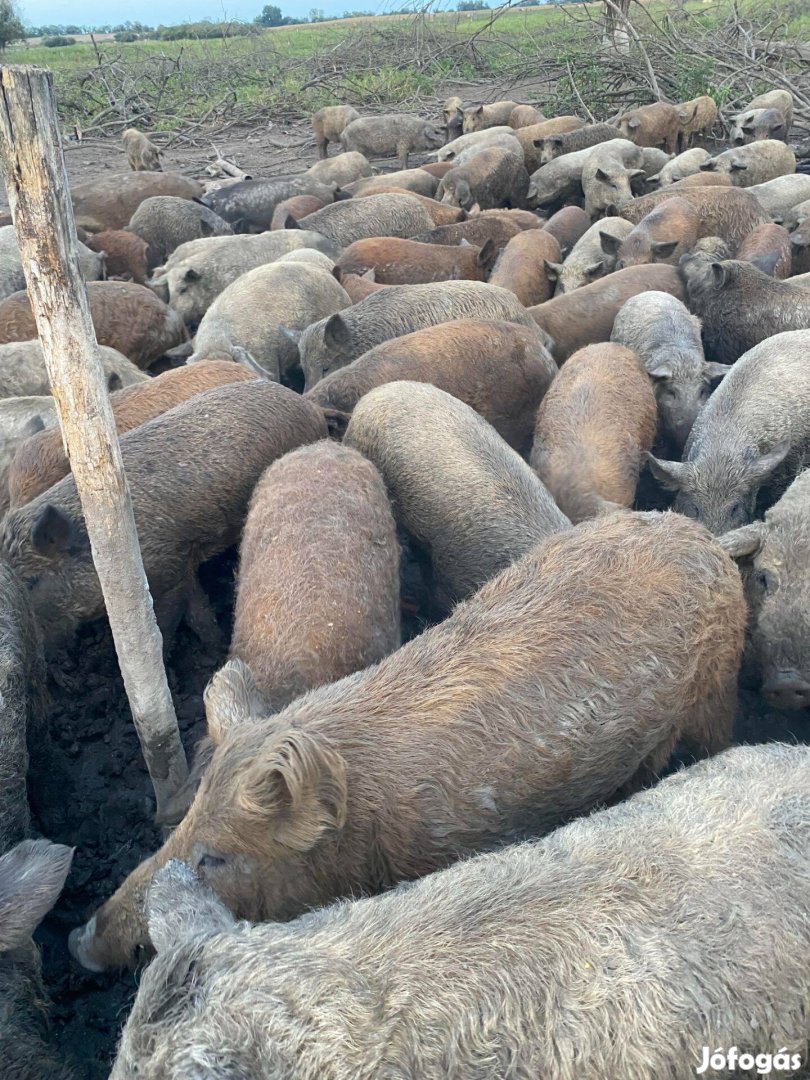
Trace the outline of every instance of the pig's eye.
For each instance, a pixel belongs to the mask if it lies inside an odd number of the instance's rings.
[[[754,572],[754,577],[757,584],[764,592],[771,592],[775,590],[778,584],[774,575],[769,571],[765,569],[759,569]]]
[[[214,869],[222,867],[226,864],[226,859],[219,855],[212,853],[204,853],[200,858],[198,864],[198,869]]]

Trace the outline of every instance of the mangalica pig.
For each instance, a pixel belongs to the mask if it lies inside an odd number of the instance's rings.
[[[565,364],[542,401],[538,410],[530,463],[567,517],[575,523],[633,504],[643,455],[652,448],[657,422],[656,400],[644,364],[634,352],[619,344],[603,343],[580,349]]]
[[[298,195],[314,195],[326,205],[334,200],[334,185],[322,183],[313,177],[304,175],[240,181],[206,194],[203,201],[217,216],[229,223],[236,233],[259,233],[269,229],[275,209],[279,203]]]
[[[470,105],[463,108],[462,133],[469,133],[504,125],[509,125],[512,113],[518,106],[517,102],[506,100],[500,100],[490,104],[480,104]]]
[[[171,633],[186,608],[193,625],[202,633],[206,611],[195,573],[200,564],[237,541],[250,495],[262,471],[281,453],[326,436],[323,412],[282,386],[262,380],[250,380],[208,390],[123,435],[120,441],[146,573],[162,624]],[[52,641],[67,637],[81,624],[104,615],[103,597],[90,554],[90,547],[74,480],[68,475],[32,501],[8,514],[3,522],[0,552],[22,576],[44,634]]]
[[[531,173],[539,168],[541,163],[540,159],[545,139],[556,134],[564,134],[576,132],[586,127],[585,122],[572,115],[567,115],[546,120],[523,128],[515,129],[514,133],[523,151],[527,171]],[[593,144],[587,140],[582,142],[579,148],[585,148]]]
[[[654,386],[660,423],[660,443],[680,455],[696,418],[715,386],[730,370],[728,366],[705,361],[703,352],[700,320],[691,314],[681,300],[667,293],[648,291],[629,298],[616,316],[610,340],[633,350],[643,362]]]
[[[792,253],[792,275],[799,275],[810,272],[810,218],[804,221],[790,234]]]
[[[141,237],[127,230],[106,230],[99,233],[88,235],[87,247],[103,257],[105,269],[104,277],[112,279],[130,280],[137,284],[145,285],[148,274],[147,256],[148,252],[148,244]]]
[[[784,331],[810,328],[810,293],[791,285],[789,281],[776,280],[750,263],[733,260],[715,261],[705,255],[685,256],[680,268],[686,288],[690,310],[702,319],[704,340],[710,354],[720,362],[732,363],[758,343]]]
[[[709,188],[713,187],[730,188],[733,186],[729,175],[711,172],[701,172],[698,165],[698,172],[687,176],[677,182],[678,188],[676,194],[680,194],[684,190],[696,188]]]
[[[437,196],[444,203],[470,210],[476,205],[481,209],[498,208],[502,206],[520,208],[524,206],[529,180],[521,154],[493,146],[477,154],[472,160],[453,169],[440,181]]]
[[[351,308],[315,323],[305,330],[299,342],[300,361],[306,378],[306,388],[310,389],[325,375],[346,365],[374,346],[395,337],[444,322],[464,318],[492,318],[532,326],[532,317],[511,292],[485,283],[465,281],[448,281],[429,284],[391,286],[371,295]]]
[[[757,510],[773,504],[797,474],[810,462],[810,368],[807,363],[810,329],[777,334],[751,349],[733,366],[697,418],[688,439],[683,462],[650,459],[651,470],[662,485],[677,492],[675,509],[702,522],[717,535],[751,522]]]
[[[241,276],[219,295],[203,316],[195,337],[193,354],[187,363],[208,359],[243,362],[256,367],[267,377],[278,381],[298,360],[298,347],[287,331],[302,331],[308,326],[351,305],[350,298],[329,269],[298,263],[272,263],[257,268]]]
[[[50,393],[50,385],[43,352],[39,339],[27,341],[15,341],[0,346],[0,398],[10,398],[35,395],[46,395]],[[104,346],[98,346],[107,389],[111,392],[138,383],[148,381],[149,377],[118,351]]]
[[[303,217],[323,208],[326,204],[314,196],[303,195],[293,197],[278,204],[274,212],[269,226],[270,230],[279,230],[287,228],[290,217],[297,222]]]
[[[707,95],[702,95],[696,98],[678,105],[677,110],[679,126],[678,139],[678,150],[685,151],[690,147],[696,135],[710,136],[717,122],[718,116],[718,107],[713,98]]]
[[[616,240],[616,250],[634,227],[622,217],[606,217],[598,220],[581,236],[563,263],[551,261],[546,267],[547,276],[556,286],[554,295],[561,295],[575,290],[611,273],[616,267],[616,254],[609,250],[609,239]]]
[[[603,213],[616,214],[627,203],[633,199],[633,182],[645,178],[642,149],[627,140],[621,139],[599,144],[590,150],[582,169],[581,184],[585,197],[585,210],[592,218]]]
[[[566,154],[540,167],[530,175],[527,199],[528,206],[539,208],[554,205],[567,198],[582,197],[582,175],[585,164],[595,148],[591,147],[582,150]]]
[[[416,198],[408,194],[402,195],[388,193],[333,203],[301,219],[295,227],[316,232],[332,241],[337,247],[345,247],[360,239],[389,236],[408,238],[433,227],[433,219]]]
[[[734,253],[730,245],[724,240],[719,237],[713,236],[707,236],[699,239],[695,244],[693,248],[693,255],[698,253],[707,255],[716,261],[720,261],[733,258]]]
[[[203,194],[202,185],[198,182],[175,173],[144,173],[113,174],[74,185],[71,190],[71,198],[77,226],[91,232],[125,228],[140,204],[148,198],[161,195],[178,197],[188,200],[199,199]]]
[[[785,175],[793,174],[797,165],[794,151],[784,143],[774,140],[763,140],[727,150],[704,162],[700,167],[702,171],[723,173],[729,176],[734,187],[749,188]]]
[[[736,255],[737,260],[750,263],[769,276],[784,280],[790,276],[792,259],[790,235],[784,227],[774,223],[770,223],[756,227],[741,244]]]
[[[539,152],[539,165],[545,165],[556,158],[566,154],[588,148],[610,140],[621,138],[621,133],[618,128],[611,124],[601,124],[591,124],[569,132],[560,132],[541,137],[540,143],[535,145]]]
[[[604,253],[615,258],[615,269],[652,263],[665,263],[677,265],[681,257],[691,251],[697,240],[700,222],[697,210],[686,200],[676,197],[666,201],[652,209],[624,238],[620,239],[606,232],[599,232]]]
[[[443,107],[443,117],[445,132],[445,141],[449,142],[462,134],[463,120],[463,101],[461,97],[457,96],[453,96],[445,100]]]
[[[581,207],[573,206],[565,206],[549,217],[542,228],[556,238],[560,246],[561,258],[566,258],[579,240],[586,232],[590,226],[590,218]]]
[[[754,97],[748,104],[732,121],[732,139],[736,141],[739,136],[741,128],[755,118],[756,113],[762,110],[776,109],[783,115],[788,132],[792,124],[794,103],[792,94],[785,90],[773,90]]]
[[[387,193],[407,196],[410,200],[416,200],[427,212],[434,227],[465,221],[468,217],[467,213],[463,208],[453,206],[440,202],[433,198],[425,196],[403,189],[397,188],[392,186]],[[373,190],[367,193],[363,192],[353,197],[357,200],[361,200],[379,194]]]
[[[286,253],[275,260],[276,264],[300,263],[326,270],[334,276],[335,261],[323,252],[312,248],[299,248]]]
[[[514,293],[520,302],[525,306],[543,303],[551,297],[553,288],[549,266],[558,265],[561,258],[559,244],[554,237],[543,229],[531,229],[520,233],[510,241],[499,255],[488,280],[490,284],[502,287]]]
[[[282,256],[300,248],[313,248],[336,259],[340,249],[320,233],[304,230],[278,230],[261,234],[211,238],[192,242],[177,249],[162,271],[162,278],[166,285],[171,308],[189,325],[197,324],[220,293],[244,274],[258,267],[275,261]]]
[[[496,149],[507,151],[514,155],[523,166],[524,161],[522,151],[515,132],[511,129],[506,133],[501,133],[501,129],[492,129],[492,134],[486,133],[488,137],[478,139],[459,151],[449,162],[445,162],[441,164],[449,164],[454,168],[469,164],[479,155],[489,150]],[[439,179],[444,181],[444,176]]]
[[[53,427],[58,424],[54,399],[50,396],[27,396],[0,400],[0,516],[8,509],[9,497],[7,478],[9,467],[21,444],[31,436],[47,427]]]
[[[728,532],[720,538],[720,543],[733,557],[741,562],[750,613],[746,650],[746,667],[754,673],[769,704],[786,710],[806,709],[810,704],[810,469],[804,469],[775,504],[765,514],[764,519]]]
[[[148,940],[142,902],[153,873],[172,858],[186,859],[240,918],[288,919],[342,896],[363,895],[430,873],[460,858],[554,826],[656,776],[680,739],[698,754],[728,745],[736,706],[736,681],[746,614],[738,570],[704,529],[680,515],[626,513],[609,516],[548,538],[454,609],[451,615],[369,669],[309,693],[263,723],[211,725],[214,754],[189,813],[157,854],[142,864],[84,928],[71,934],[72,954],[93,969],[129,963]],[[492,1052],[449,1075],[486,1080],[514,1071],[514,1039],[494,1073]],[[446,1055],[425,1073],[424,1030],[420,1029],[421,1050],[398,1070],[402,1076],[448,1077]],[[459,520],[475,528],[483,515],[469,515],[461,485],[449,494],[460,503]],[[644,880],[671,882],[649,870],[660,843],[644,846]],[[582,977],[592,1007],[593,974],[614,969],[597,961]],[[673,819],[693,838],[696,816],[679,809]],[[712,795],[712,805],[732,813],[739,799]],[[724,829],[710,827],[713,867]],[[771,888],[783,880],[769,863],[762,880]],[[724,925],[729,926],[726,876],[720,884]],[[626,1044],[599,1022],[614,1053]],[[380,1063],[378,1044],[370,1071],[345,1075],[374,1077]],[[614,876],[627,882],[626,859],[619,858]],[[694,866],[680,856],[677,862],[694,882]],[[667,1001],[673,990],[671,963],[666,962]],[[633,919],[631,938],[637,951],[639,919]],[[794,982],[803,987],[804,951]],[[796,909],[791,887],[781,908]],[[745,836],[750,843],[751,814],[745,809]],[[679,787],[690,770],[665,783]],[[789,864],[797,866],[794,830]],[[615,847],[606,840],[601,849],[614,859]],[[323,1077],[323,1056],[310,1077]],[[753,925],[762,926],[760,896]],[[559,890],[552,888],[553,901],[559,918]],[[570,828],[591,829],[594,817]],[[649,890],[632,887],[632,896],[643,898]],[[708,776],[698,790],[715,790]],[[332,954],[328,971],[342,970]],[[671,1046],[671,1024],[661,1037]],[[763,808],[759,789],[751,805]],[[649,1061],[646,1039],[638,1052]],[[773,796],[773,777],[762,790]],[[640,798],[657,799],[660,787]],[[576,897],[588,896],[578,880]],[[274,928],[287,939],[292,928]],[[607,813],[626,816],[626,806]],[[605,1080],[597,1066],[592,1080]]]
[[[733,130],[733,141],[735,145],[744,145],[763,140],[776,140],[786,143],[788,139],[788,126],[786,122],[784,113],[778,109],[755,109],[746,113],[742,120]]]
[[[635,199],[622,207],[622,216],[637,225],[650,211],[665,201],[676,197],[684,199],[698,211],[700,222],[698,237],[719,236],[735,249],[757,225],[768,222],[769,218],[756,198],[748,192],[732,188],[687,190],[683,185],[689,183],[688,179],[675,186]]]
[[[382,343],[320,381],[305,396],[324,408],[351,413],[361,398],[375,387],[394,381],[426,382],[461,400],[481,415],[513,449],[524,455],[530,450],[537,407],[558,369],[546,346],[546,337],[539,328],[492,320],[465,319],[442,323]]]
[[[758,200],[766,212],[774,219],[786,223],[783,219],[789,216],[792,209],[806,200],[810,200],[810,175],[796,173],[778,177],[748,189]]]
[[[365,177],[371,177],[372,167],[364,155],[357,152],[345,152],[327,160],[321,160],[306,170],[306,175],[318,181],[328,185],[336,184],[341,190],[348,185]]]
[[[420,164],[419,168],[427,172],[437,179],[441,179],[452,166],[452,162],[448,161],[438,161]]]
[[[805,223],[810,217],[810,198],[807,198],[788,208],[780,215],[782,224],[791,232]],[[804,174],[795,174],[798,176]]]
[[[679,135],[682,129],[682,123],[678,107],[661,101],[632,110],[622,115],[618,122],[618,126],[624,138],[631,140],[640,146],[663,148],[667,153],[674,154],[679,150]]]
[[[631,297],[651,289],[666,292],[680,299],[685,299],[684,289],[676,268],[666,265],[630,267],[610,274],[587,285],[528,309],[539,326],[550,336],[554,343],[552,352],[559,365],[564,363],[568,357],[586,345],[609,341],[615,317],[625,302]]]
[[[506,218],[481,214],[470,219],[436,227],[412,237],[414,241],[434,244],[454,246],[465,240],[473,246],[482,247],[490,240],[494,245],[496,252],[500,252],[512,238],[524,230],[519,222]]]
[[[660,149],[648,147],[642,147],[642,167],[645,175],[644,179],[645,187],[648,182],[650,177],[658,174],[665,165],[672,159],[672,155],[668,154]]]
[[[549,534],[568,528],[570,524],[533,472],[484,418],[459,399],[425,382],[392,381],[369,391],[355,406],[343,441],[373,461],[384,479],[398,519],[429,563],[433,587],[432,601],[435,615],[441,616]]]
[[[685,178],[699,173],[700,166],[710,158],[709,152],[702,148],[694,148],[685,151],[670,159],[662,168],[660,172],[647,178],[647,184],[662,190]]]
[[[227,361],[206,361],[168,371],[156,377],[112,394],[110,398],[117,430],[120,435],[166,412],[197,394],[221,385],[253,379],[256,375],[240,365]],[[23,505],[51,487],[70,472],[70,465],[64,450],[60,431],[54,427],[32,435],[21,444],[12,461],[8,474],[9,505],[13,509]]]
[[[125,1027],[110,1080],[186,1080],[185,1062],[227,1061],[232,1075],[259,1080],[322,1080],[326,1077],[411,1076],[479,1080],[510,1076],[563,1080],[660,1080],[704,1073],[722,1030],[730,1060],[754,1060],[769,1071],[773,1061],[798,1076],[806,1044],[803,988],[810,937],[805,865],[808,838],[807,746],[772,744],[737,748],[672,776],[626,802],[567,825],[543,842],[508,846],[380,895],[313,911],[285,927],[238,922],[211,888],[213,874],[173,861],[153,876],[145,916],[158,956],[140,979],[137,998]],[[380,1047],[380,1030],[397,1034]]]
[[[15,232],[14,225],[0,227],[0,300],[15,293],[26,289],[26,282]],[[106,278],[105,260],[99,255],[97,250],[92,250],[78,240],[76,244],[80,270],[85,281],[96,281]]]
[[[168,196],[157,196],[143,201],[130,219],[127,229],[142,238],[148,246],[147,265],[150,272],[164,264],[166,260],[181,244],[200,238],[233,234],[232,226],[200,202]]]
[[[133,171],[159,172],[163,169],[160,160],[161,152],[155,144],[151,142],[147,136],[135,128],[129,128],[122,133],[122,140],[127,157],[128,164]]]
[[[149,288],[128,282],[112,281],[88,282],[86,287],[90,311],[98,342],[118,351],[140,368],[146,368],[166,352],[188,338],[181,316],[166,306]],[[37,330],[27,293],[19,291],[0,302],[0,343],[33,340],[37,335]]]
[[[363,275],[344,273],[336,266],[332,273],[345,290],[353,305],[358,303],[374,293],[388,289],[390,286],[375,283],[375,270],[368,270]]]
[[[528,105],[517,105],[512,111],[509,116],[508,125],[515,129],[531,126],[545,121],[546,118],[542,112],[534,106]]]
[[[482,147],[499,143],[505,136],[518,142],[516,131],[507,125],[484,130],[461,135],[446,144],[437,151],[437,160],[442,163],[452,161],[463,151],[474,145]]]
[[[338,143],[343,132],[350,123],[360,117],[358,111],[352,107],[347,105],[321,107],[312,117],[311,124],[315,137],[318,159],[325,159],[328,154],[328,142]]]
[[[354,183],[343,186],[343,190],[352,196],[361,195],[376,194],[393,187],[431,198],[436,194],[436,190],[439,184],[439,178],[432,175],[421,168],[412,168],[359,179]]]
[[[457,247],[428,244],[390,237],[356,241],[345,249],[337,264],[342,273],[362,274],[372,268],[375,273],[375,280],[382,284],[411,284],[460,279],[482,281],[486,279],[495,257],[495,245],[489,240],[483,249],[465,243]]]
[[[341,133],[340,142],[344,151],[358,151],[368,158],[397,156],[401,169],[407,169],[409,154],[428,152],[443,146],[445,135],[442,129],[418,117],[405,114],[385,114],[387,115],[361,117],[351,122]]]

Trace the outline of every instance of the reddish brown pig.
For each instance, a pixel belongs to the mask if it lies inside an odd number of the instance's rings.
[[[336,266],[333,271],[335,277],[345,290],[353,304],[359,303],[373,293],[388,288],[389,286],[375,283],[375,271],[370,270],[361,275],[350,273],[344,273]]]
[[[563,259],[569,254],[577,242],[589,228],[591,223],[589,215],[581,207],[571,206],[566,206],[551,216],[543,226],[544,230],[556,238],[559,244],[561,257]]]
[[[552,234],[543,229],[531,229],[520,233],[509,242],[498,257],[489,279],[490,283],[511,290],[525,306],[544,303],[553,294],[553,286],[547,273],[546,262],[559,263],[561,258],[559,243]]]
[[[534,106],[528,105],[518,105],[511,111],[507,125],[515,129],[526,127],[543,122],[547,119],[542,112]]]
[[[416,235],[412,239],[419,242],[443,245],[459,245],[462,239],[477,247],[483,247],[486,242],[491,240],[498,254],[514,236],[523,231],[522,225],[516,221],[495,215],[481,214],[464,221],[437,227],[429,231]]]
[[[241,365],[226,361],[210,360],[184,366],[164,373],[155,378],[113,393],[110,398],[119,435],[141,425],[199,393],[217,386],[256,378],[255,374]],[[61,435],[58,429],[47,429],[34,434],[20,446],[12,462],[8,477],[10,507],[14,509],[28,502],[70,473],[70,464],[64,452]]]
[[[400,170],[375,176],[363,177],[351,183],[342,186],[342,191],[352,196],[383,193],[392,189],[403,190],[410,194],[419,194],[430,198],[434,196],[439,183],[439,178],[432,175],[423,168],[413,168],[405,170]]]
[[[146,368],[168,350],[187,340],[188,335],[180,314],[167,306],[149,289],[133,283],[114,281],[92,281],[86,285],[90,311],[98,342],[115,349],[141,368]],[[37,337],[37,330],[27,293],[21,290],[0,302],[0,343],[30,340]]]
[[[770,220],[756,197],[747,191],[735,188],[726,188],[710,190],[700,188],[692,190],[683,188],[684,180],[664,190],[649,194],[633,200],[622,207],[622,216],[636,225],[652,210],[669,199],[678,198],[686,200],[699,214],[698,238],[711,236],[722,238],[735,249],[756,226]]]
[[[690,252],[697,240],[700,223],[698,212],[690,203],[681,198],[673,198],[652,209],[632,230],[623,240],[605,232],[600,234],[602,251],[616,259],[615,269],[620,270],[626,267],[654,263],[677,265],[681,256]]]
[[[667,153],[674,154],[678,152],[679,136],[682,129],[682,123],[679,113],[678,107],[664,102],[659,102],[626,112],[619,120],[618,125],[623,137],[631,140],[640,146],[663,148]]]
[[[539,407],[530,463],[571,521],[576,523],[620,507],[629,508],[634,502],[643,453],[651,449],[657,426],[657,408],[651,381],[637,354],[619,344],[603,343],[583,348],[567,361]]]
[[[685,291],[676,267],[665,265],[630,267],[613,273],[590,284],[561,295],[529,309],[536,321],[554,340],[553,354],[559,365],[585,345],[609,341],[615,317],[622,305],[631,297],[643,292],[652,290],[669,293],[684,302]]]
[[[523,150],[526,168],[530,174],[539,168],[543,142],[545,138],[554,134],[571,132],[586,127],[585,122],[572,114],[554,118],[526,127],[515,129],[515,134]]]
[[[103,232],[88,236],[87,245],[91,250],[105,255],[106,274],[108,278],[119,278],[129,280],[137,284],[144,285],[148,276],[147,263],[147,243],[139,236],[127,230],[107,230]]]
[[[770,222],[758,226],[744,239],[736,254],[736,260],[749,262],[772,277],[780,279],[789,278],[791,274],[792,258],[790,233],[781,225]]]
[[[98,232],[125,228],[140,204],[148,198],[155,196],[173,196],[189,199],[201,198],[204,190],[199,182],[171,172],[132,172],[124,174],[113,174],[74,185],[70,191],[77,226],[89,232]]]
[[[369,270],[374,270],[376,282],[385,285],[426,283],[438,281],[462,279],[485,281],[495,257],[495,244],[488,240],[481,249],[466,243],[454,247],[424,243],[390,237],[381,237],[356,241],[345,249],[337,264],[342,273],[362,275]]]
[[[270,224],[270,230],[285,229],[289,216],[297,221],[304,217],[321,209],[326,205],[321,199],[311,195],[294,196],[279,203],[274,210]]]

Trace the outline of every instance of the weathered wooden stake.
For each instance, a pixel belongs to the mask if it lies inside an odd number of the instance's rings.
[[[62,151],[50,71],[26,66],[5,66],[0,69],[0,159],[26,279],[66,449],[78,491],[132,715],[155,792],[158,811],[187,776],[187,766],[163,664],[162,643],[143,566],[127,481],[76,249],[75,224]]]

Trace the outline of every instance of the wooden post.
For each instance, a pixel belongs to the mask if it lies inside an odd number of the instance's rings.
[[[50,71],[27,66],[4,66],[0,71],[0,158],[27,285],[59,418],[64,443],[80,499],[128,699],[160,811],[187,776],[187,766],[163,664],[162,643],[143,566],[128,485],[77,254],[74,217],[62,151]]]

